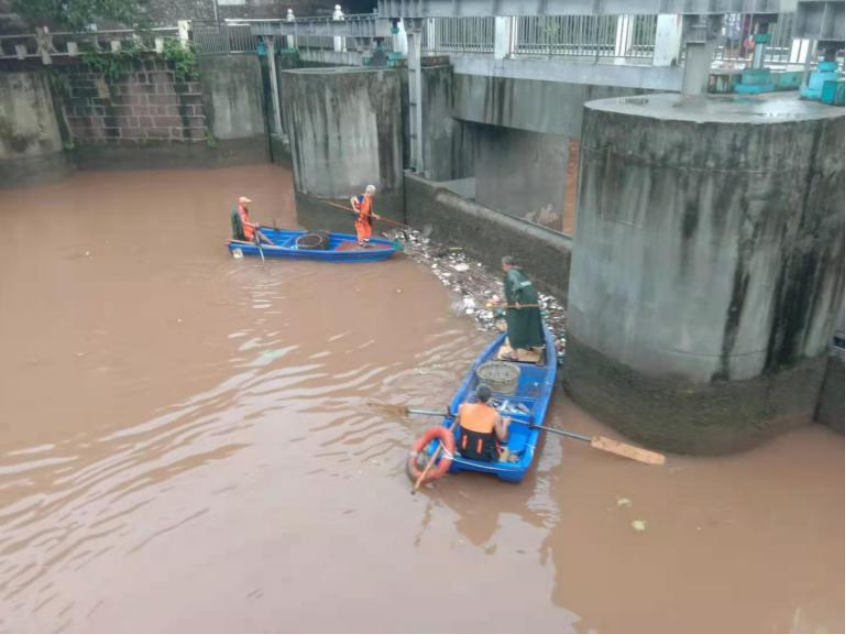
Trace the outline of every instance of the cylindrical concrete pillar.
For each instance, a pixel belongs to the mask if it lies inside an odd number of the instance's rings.
[[[304,227],[352,231],[352,219],[323,201],[334,199],[335,203],[349,205],[348,197],[361,193],[368,183],[376,186],[375,209],[377,214],[404,222],[404,209],[402,189],[402,93],[399,72],[391,69],[346,68],[310,68],[283,72],[282,92],[285,124],[290,141],[294,170],[298,220]]]
[[[745,448],[779,429],[812,420],[839,303],[843,296],[844,220],[844,109],[799,101],[794,96],[685,98],[675,94],[597,100],[586,104],[581,147],[580,195],[569,291],[569,330],[565,385],[576,401],[599,417],[645,443],[675,451],[713,453]]]
[[[0,188],[61,179],[72,169],[65,156],[47,75],[41,71],[0,73]]]

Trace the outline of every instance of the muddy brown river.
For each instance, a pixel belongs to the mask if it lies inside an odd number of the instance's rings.
[[[804,427],[744,455],[703,459],[670,457],[665,468],[649,467],[598,452],[576,441],[547,437],[526,480],[516,487],[480,474],[450,475],[413,497],[403,468],[408,446],[432,421],[392,419],[366,407],[368,400],[441,408],[491,334],[477,331],[471,318],[452,314],[449,293],[425,267],[404,259],[360,265],[231,259],[225,248],[231,206],[240,194],[250,195],[257,220],[294,225],[291,175],[277,166],[212,171],[81,173],[59,184],[0,192],[3,235],[0,262],[0,627],[4,631],[686,631],[835,632],[844,630],[844,438],[822,427]],[[546,423],[585,433],[615,434],[575,407],[558,389]]]

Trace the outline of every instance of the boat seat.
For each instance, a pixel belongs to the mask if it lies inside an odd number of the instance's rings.
[[[529,429],[524,426],[515,426],[514,428],[509,430],[509,437],[507,447],[512,454],[520,454],[525,451],[527,445]]]

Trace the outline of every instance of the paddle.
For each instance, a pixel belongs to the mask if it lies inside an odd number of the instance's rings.
[[[536,308],[543,308],[540,304],[531,304],[513,305],[501,304],[487,303],[485,308],[506,309],[513,309]]]
[[[328,205],[348,212],[358,213],[351,207],[343,205],[324,199],[316,199]],[[414,229],[406,224],[383,217],[380,216],[377,220],[379,220],[398,226],[408,229]]]
[[[254,235],[254,241],[259,251],[261,257],[262,263],[266,262],[262,247],[261,246],[261,241],[258,235],[258,231],[257,229]]]
[[[541,429],[549,432],[589,443],[593,448],[644,463],[652,465],[663,465],[666,459],[664,455],[600,436],[588,436],[555,428],[533,424],[525,424],[529,427]],[[443,412],[411,408],[401,405],[370,403],[372,407],[378,408],[397,416],[405,416],[410,414],[432,416],[445,416]]]

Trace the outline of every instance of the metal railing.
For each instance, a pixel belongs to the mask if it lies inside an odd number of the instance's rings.
[[[515,54],[552,56],[556,55],[584,57],[622,57],[651,58],[654,50],[657,16],[610,16],[568,15],[564,16],[521,16],[511,19],[516,21]],[[495,29],[495,17],[446,17],[426,20],[423,39],[423,50],[433,53],[490,53],[494,51]]]
[[[715,62],[742,67],[751,61],[753,48],[749,40],[752,34],[754,14],[745,13],[732,13],[725,15],[721,41],[715,51]],[[802,63],[795,54],[791,55],[795,51],[793,33],[794,14],[780,14],[775,22],[770,23],[768,31],[771,35],[771,41],[767,46],[764,59],[766,64],[775,64]]]
[[[468,53],[492,53],[494,49],[494,17],[449,17],[432,19],[426,21],[423,34],[422,45],[425,51],[435,53],[463,52]]]
[[[0,59],[13,59],[42,58],[45,64],[49,64],[52,57],[76,57],[86,48],[107,52],[129,47],[141,48],[149,50],[159,50],[164,39],[169,37],[176,38],[179,34],[179,27],[162,27],[142,31],[128,30],[129,29],[79,32],[52,32],[40,30],[34,33],[0,36]]]
[[[191,31],[195,52],[199,55],[224,54],[256,53],[259,45],[259,38],[252,35],[251,28],[248,24],[208,23],[193,22]]]
[[[614,56],[618,22],[616,16],[524,16],[518,18],[516,48],[517,54],[544,55],[565,55],[598,57],[603,56]]]

